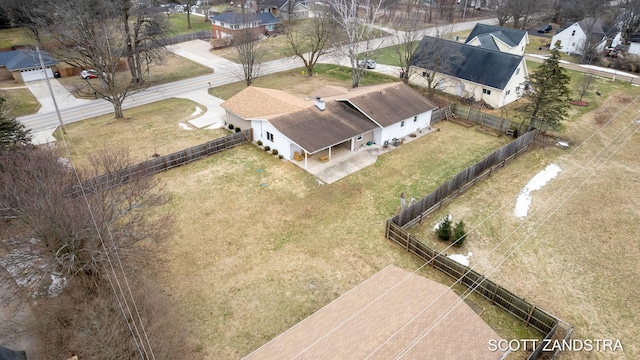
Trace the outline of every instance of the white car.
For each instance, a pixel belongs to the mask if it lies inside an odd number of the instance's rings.
[[[370,59],[367,60],[359,61],[358,66],[362,68],[371,69],[375,69],[376,65],[377,65],[375,61]]]
[[[84,80],[89,79],[98,78],[98,72],[94,70],[82,70],[80,75]]]

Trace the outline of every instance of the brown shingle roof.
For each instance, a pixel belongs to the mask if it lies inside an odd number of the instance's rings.
[[[249,86],[221,104],[222,107],[246,119],[264,118],[271,115],[285,114],[297,111],[313,105],[313,102],[307,101],[294,96],[280,90],[261,88]]]
[[[249,355],[245,359],[358,359],[362,359],[370,355],[372,359],[394,359],[402,355],[407,359],[500,359],[501,351],[490,351],[489,341],[502,338],[451,290],[446,286],[394,266],[389,266],[384,269]]]
[[[335,145],[352,137],[374,130],[378,126],[359,112],[344,103],[330,100],[325,102],[325,110],[321,111],[314,106],[303,110],[269,119],[269,122],[288,138],[309,153],[314,153],[329,146]]]
[[[348,94],[341,96],[336,96],[335,99],[346,99],[374,120],[380,125],[384,127],[397,123],[400,121],[436,108],[437,106],[432,103],[419,93],[412,89],[407,85],[398,81],[397,83],[389,83],[351,89]]]

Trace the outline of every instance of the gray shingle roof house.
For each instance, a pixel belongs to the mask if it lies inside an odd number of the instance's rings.
[[[46,73],[42,69],[38,55],[35,49],[20,49],[0,52],[0,80],[7,80],[12,79],[20,83],[33,80],[44,79]],[[51,79],[53,76],[52,67],[55,67],[59,62],[43,50],[40,50],[47,74]]]
[[[238,35],[242,31],[250,28],[253,39],[257,39],[262,35],[264,35],[277,29],[278,25],[282,22],[271,13],[255,13],[243,14],[231,12],[226,12],[209,17],[212,25],[212,40],[211,42],[213,47],[220,47],[229,45],[234,36]]]
[[[258,88],[251,86],[236,94],[221,105],[227,111],[227,123],[243,129],[253,128],[255,141],[259,140],[288,159],[294,158],[295,153],[311,155],[326,151],[331,155],[331,148],[338,146],[355,151],[369,143],[381,145],[392,140],[429,127],[431,123],[431,112],[437,107],[419,93],[403,83],[388,83],[340,91],[333,89],[319,89],[318,93],[336,94],[325,97],[302,99],[278,90]]]
[[[528,33],[526,31],[483,24],[478,23],[466,39],[465,43],[471,45],[483,47],[489,49],[505,52],[518,55],[524,55],[525,48],[529,41]]]
[[[307,0],[262,0],[260,6],[260,11],[263,12],[271,13],[275,16],[281,19],[299,19],[308,18],[310,15],[310,10],[307,4]]]
[[[483,101],[491,107],[499,108],[519,98],[520,86],[525,82],[528,75],[525,61],[523,56],[490,49],[432,37],[425,36],[411,58],[411,65],[415,73],[426,75],[426,71],[436,71],[436,88],[447,93],[479,101]],[[411,81],[423,86],[427,85],[426,79],[419,76],[414,76]],[[434,64],[441,64],[435,69]]]

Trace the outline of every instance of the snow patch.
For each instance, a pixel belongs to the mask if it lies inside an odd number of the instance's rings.
[[[448,214],[448,215],[444,217],[440,220],[438,222],[434,227],[434,232],[438,230],[442,225],[445,221],[447,219],[450,221],[452,221],[452,215]]]
[[[179,123],[179,124],[182,129],[187,130],[193,130],[189,125],[182,122]]]
[[[469,266],[470,262],[469,263],[469,259],[472,255],[472,252],[469,252],[468,255],[456,254],[448,255],[447,257],[465,266]]]
[[[521,191],[517,199],[517,200],[514,212],[515,216],[522,220],[527,216],[528,210],[531,204],[531,192],[540,189],[552,179],[556,177],[561,170],[559,166],[555,164],[550,164],[545,169],[534,176]]]
[[[202,114],[203,111],[202,110],[200,107],[196,107],[194,112],[190,115],[194,116],[198,116],[198,115]]]

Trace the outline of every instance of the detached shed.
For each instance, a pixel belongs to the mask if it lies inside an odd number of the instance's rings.
[[[244,359],[374,359],[395,359],[401,356],[405,359],[489,359],[496,360],[502,358],[503,352],[490,350],[490,340],[500,341],[501,337],[492,329],[454,292],[446,286],[394,266],[390,265],[337,299],[247,356]]]

